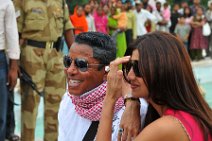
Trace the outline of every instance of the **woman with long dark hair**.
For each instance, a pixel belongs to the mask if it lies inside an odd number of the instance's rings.
[[[154,32],[145,35],[138,39],[132,44],[133,48],[132,55],[117,59],[110,64],[110,71],[107,78],[108,83],[107,88],[107,93],[104,102],[103,110],[97,136],[97,141],[109,141],[111,134],[111,124],[112,120],[111,116],[113,112],[115,102],[121,95],[121,90],[123,86],[119,85],[122,83],[123,77],[130,84],[130,88],[132,91],[132,98],[127,97],[125,101],[129,100],[133,100],[140,97],[145,98],[149,105],[148,114],[146,118],[146,124],[142,131],[133,141],[204,141],[212,141],[212,110],[201,95],[197,84],[193,74],[189,56],[181,41],[169,33],[158,32]],[[118,66],[118,65],[123,64],[123,71],[118,70]],[[120,133],[125,132],[120,129]]]

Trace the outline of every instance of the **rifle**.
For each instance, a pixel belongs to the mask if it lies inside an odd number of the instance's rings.
[[[20,70],[19,76],[20,80],[29,85],[32,89],[36,91],[36,92],[39,96],[43,96],[42,92],[39,92],[36,85],[32,80],[29,74],[25,71],[23,67],[19,66],[19,70]]]

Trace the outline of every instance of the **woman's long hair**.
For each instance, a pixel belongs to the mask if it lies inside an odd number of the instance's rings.
[[[134,42],[133,46],[137,48],[139,52],[139,67],[140,71],[144,76],[144,80],[148,88],[149,92],[149,96],[156,104],[163,105],[167,106],[175,110],[181,110],[189,113],[194,116],[200,125],[203,130],[205,141],[209,137],[207,136],[212,135],[212,110],[206,102],[200,92],[197,84],[193,74],[189,56],[182,42],[172,35],[168,33],[160,32],[155,32],[144,35],[140,38]],[[156,110],[150,110],[149,113],[158,117],[158,114],[155,114]],[[150,116],[153,119],[154,121],[156,117]],[[147,122],[150,123],[150,121]]]

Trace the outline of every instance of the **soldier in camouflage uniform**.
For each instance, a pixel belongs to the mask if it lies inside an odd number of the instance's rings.
[[[58,126],[57,116],[58,112],[59,104],[64,93],[66,84],[65,77],[63,70],[62,53],[59,49],[58,38],[62,36],[64,30],[65,38],[68,46],[70,47],[72,43],[73,39],[72,25],[69,19],[69,14],[68,9],[66,3],[62,0],[13,0],[16,8],[16,14],[18,17],[18,27],[20,35],[21,51],[21,65],[25,70],[31,77],[33,81],[37,86],[38,90],[44,94],[44,141],[56,141],[58,136],[57,130]],[[21,131],[21,141],[34,141],[34,135],[36,123],[36,119],[38,112],[38,106],[40,101],[40,97],[28,84],[21,83],[22,107],[21,114],[22,112],[21,119],[22,124]]]

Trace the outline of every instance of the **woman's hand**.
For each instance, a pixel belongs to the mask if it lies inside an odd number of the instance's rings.
[[[101,115],[100,123],[98,129],[97,135],[96,137],[96,141],[111,141],[112,128],[112,124],[114,109],[115,103],[118,98],[122,96],[122,79],[123,75],[121,70],[119,70],[118,66],[123,63],[128,62],[130,58],[130,56],[126,56],[128,57],[118,58],[114,61],[110,63],[110,72],[108,73],[107,80],[107,88],[106,95],[104,100],[103,107]]]
[[[125,97],[130,94],[132,94],[132,90],[129,83],[127,82],[125,81],[127,80],[122,79],[122,96]]]
[[[124,56],[126,57],[118,58],[114,61],[110,63],[110,71],[107,76],[107,89],[106,96],[111,98],[112,99],[116,101],[118,98],[122,96],[122,85],[123,73],[121,69],[120,71],[118,66],[129,61],[130,57],[131,56]]]

